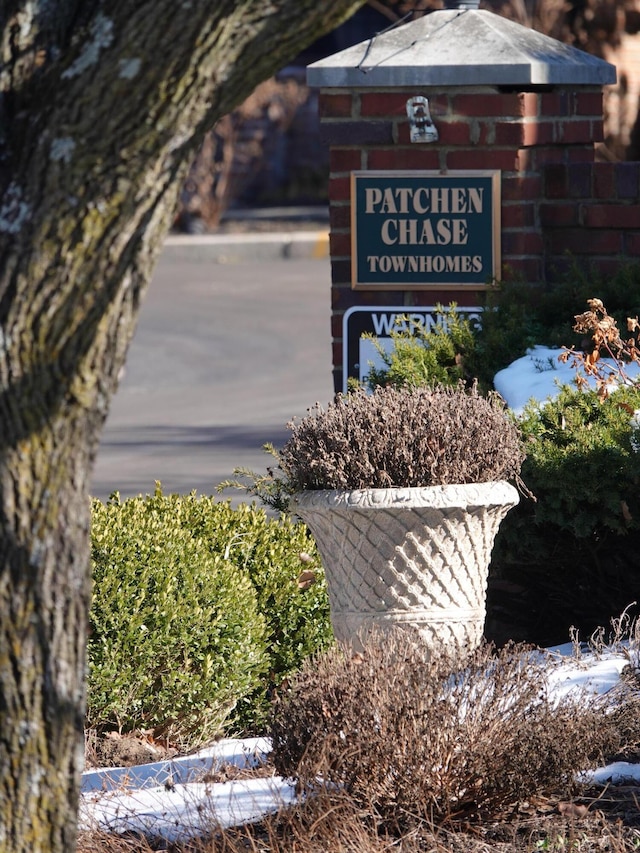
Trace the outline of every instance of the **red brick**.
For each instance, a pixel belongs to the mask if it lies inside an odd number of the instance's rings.
[[[522,101],[523,115],[529,117],[537,117],[539,114],[539,97],[538,93],[526,92],[520,95]]]
[[[615,164],[615,171],[616,189],[618,198],[637,199],[639,192],[638,187],[640,172],[640,162],[619,162]]]
[[[541,193],[542,182],[539,176],[502,176],[502,197],[503,201],[528,199],[537,199]]]
[[[546,166],[552,164],[562,164],[565,162],[566,148],[563,146],[545,146],[532,149],[533,154],[532,169],[541,170]]]
[[[556,203],[554,204],[544,203],[539,206],[540,220],[543,227],[559,227],[576,226],[580,224],[579,217],[579,209],[577,203]]]
[[[364,289],[352,290],[349,282],[349,286],[337,287],[332,287],[332,310],[346,311],[349,307],[370,305],[377,306],[381,306],[398,304],[399,295],[397,290],[386,290],[382,291],[376,290],[366,290]]]
[[[537,95],[533,93],[519,93],[497,94],[491,93],[487,94],[461,94],[453,97],[452,110],[454,115],[469,116],[490,116],[499,117],[533,115],[537,115]]]
[[[367,168],[372,169],[439,169],[439,155],[438,150],[432,147],[416,143],[412,148],[370,148],[367,153]]]
[[[568,179],[567,170],[564,165],[556,164],[547,165],[543,172],[544,184],[544,196],[549,199],[560,198],[567,198],[568,194]]]
[[[523,125],[524,134],[523,145],[528,146],[550,145],[556,141],[557,127],[556,123],[549,121],[530,121]]]
[[[331,260],[332,285],[338,285],[342,284],[350,286],[351,280],[351,264],[350,260]],[[335,297],[339,289],[339,288],[333,287],[332,290],[332,301]],[[336,305],[332,302],[333,307],[341,307]]]
[[[525,131],[523,123],[520,121],[507,122],[497,121],[493,124],[494,132],[493,141],[498,145],[511,145],[519,147],[525,143]]]
[[[355,148],[351,149],[345,148],[330,148],[330,170],[332,173],[343,172],[360,169],[362,164],[361,148]]]
[[[569,196],[573,198],[592,198],[591,184],[592,172],[592,163],[572,163],[567,168]]]
[[[558,141],[565,144],[593,142],[593,131],[592,122],[587,120],[578,120],[574,121],[567,121],[559,123],[558,128]]]
[[[351,233],[337,233],[332,231],[330,234],[330,253],[332,258],[343,257],[351,257]]]
[[[342,366],[343,362],[343,341],[334,341],[332,345],[332,352],[333,360],[332,362],[334,366]]]
[[[384,145],[393,143],[393,125],[391,121],[377,120],[338,120],[336,121],[322,121],[320,128],[320,138],[322,142],[337,147],[362,146],[376,144]]]
[[[437,127],[439,134],[439,145],[467,145],[472,144],[471,135],[471,124],[459,121],[449,122],[439,122]]]
[[[364,117],[371,116],[381,117],[379,116],[391,117],[401,115],[406,117],[406,105],[407,95],[402,93],[376,92],[361,93],[360,100],[360,115]]]
[[[591,142],[595,143],[604,141],[604,119],[595,119],[591,121]]]
[[[329,94],[321,92],[319,96],[319,114],[321,118],[330,117],[350,117],[352,114],[352,107],[353,103],[351,94]]]
[[[533,167],[535,162],[533,154],[533,148],[518,148],[513,170],[520,172],[525,172],[534,171]]]
[[[542,280],[542,264],[541,259],[536,257],[530,258],[508,258],[503,254],[503,266],[502,278],[505,280],[512,280],[517,278],[521,278],[529,282],[538,282]]]
[[[331,319],[331,332],[332,338],[337,339],[342,339],[343,324],[343,320],[344,312],[333,312]]]
[[[635,232],[625,234],[625,250],[627,254],[633,257],[637,257],[640,256],[640,232]]]
[[[603,112],[603,93],[601,92],[578,92],[576,98],[575,115],[585,115],[602,116]]]
[[[560,92],[544,93],[541,96],[541,114],[545,116],[569,117],[574,115],[575,107],[575,92],[565,90]]]
[[[605,254],[611,254],[620,253],[622,249],[622,235],[616,231],[592,231],[588,233],[582,229],[560,229],[549,233],[549,245],[552,252],[562,253],[568,251],[578,255]]]
[[[566,156],[566,161],[568,164],[579,163],[594,163],[595,151],[593,145],[573,145],[567,147],[565,152]]]
[[[352,304],[352,297],[351,280],[347,281],[334,283],[331,289],[331,303],[332,311],[342,312],[348,309]],[[332,261],[332,269],[334,264]]]
[[[640,204],[593,204],[591,205],[581,205],[583,224],[589,228],[610,228],[629,229],[640,228]]]
[[[610,199],[614,198],[615,194],[614,169],[615,169],[614,163],[595,163],[593,169],[593,194],[595,198],[606,198]]]
[[[406,293],[404,304],[407,309],[416,308],[421,308],[425,306],[432,306],[437,304],[448,305],[452,302],[456,302],[459,307],[477,307],[479,304],[480,294],[476,291],[462,290],[458,291],[454,290],[433,290],[422,290],[410,291]],[[396,293],[395,302],[398,305],[398,296]]]
[[[517,155],[513,150],[505,149],[470,149],[460,150],[449,150],[446,154],[446,164],[448,169],[492,169],[513,170],[516,164]]]
[[[620,256],[611,257],[589,258],[589,269],[595,269],[599,273],[601,277],[613,277],[620,273],[621,260]]]
[[[528,226],[533,226],[535,219],[535,206],[532,201],[528,203],[503,204],[501,212],[501,222],[502,228],[516,228]]]
[[[350,223],[351,209],[350,204],[335,204],[331,203],[329,209],[330,228],[338,230],[350,227]]]
[[[533,231],[524,230],[512,232],[507,231],[502,233],[502,250],[504,254],[513,255],[532,255],[540,253],[544,250],[541,235]]]
[[[330,177],[329,182],[329,198],[333,201],[350,201],[350,176],[345,176],[343,177]]]

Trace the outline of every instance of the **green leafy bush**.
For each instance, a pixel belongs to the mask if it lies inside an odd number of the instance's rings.
[[[554,347],[575,345],[580,348],[584,337],[573,330],[573,318],[579,308],[596,294],[605,304],[618,323],[623,325],[626,317],[640,314],[640,263],[622,263],[614,274],[604,276],[595,269],[586,268],[575,263],[567,256],[567,268],[550,283],[535,285],[519,280],[506,280],[488,291],[484,301],[481,327],[475,327],[476,337],[475,345],[466,365],[469,375],[476,377],[482,386],[491,387],[495,373],[526,353],[527,349],[537,344]]]
[[[254,506],[242,505],[235,509],[226,502],[217,502],[212,498],[181,498],[180,519],[193,535],[206,541],[211,552],[233,563],[238,573],[248,578],[255,589],[258,607],[266,622],[266,653],[268,660],[268,677],[261,680],[258,690],[238,702],[231,723],[244,729],[253,729],[262,722],[268,709],[267,694],[292,672],[298,669],[307,656],[327,647],[333,640],[325,578],[315,544],[304,525],[283,516],[278,519],[270,518],[264,510]]]
[[[483,390],[492,389],[494,375],[535,345],[558,346],[582,345],[585,337],[573,330],[573,318],[578,307],[596,294],[607,306],[611,314],[622,328],[626,317],[640,315],[640,263],[621,263],[616,273],[607,277],[573,263],[549,285],[536,285],[516,279],[508,279],[489,289],[481,302],[482,316],[480,321],[470,320],[454,312],[454,304],[436,309],[440,322],[430,333],[415,325],[392,333],[393,347],[390,353],[379,350],[384,366],[370,372],[368,386],[384,385],[454,384],[459,377],[468,383],[476,381]]]
[[[122,729],[151,728],[184,738],[197,736],[203,740],[220,730],[252,729],[262,721],[268,708],[268,693],[309,654],[327,646],[332,637],[326,588],[315,546],[303,525],[267,517],[263,509],[245,506],[234,509],[226,502],[198,496],[164,496],[159,488],[154,495],[121,502],[116,495],[106,505],[94,500],[92,520],[92,551],[94,584],[89,651],[89,725]]]
[[[401,327],[391,331],[392,347],[387,351],[374,336],[370,336],[382,362],[382,367],[371,367],[365,381],[366,386],[371,390],[382,385],[392,385],[398,388],[440,384],[455,385],[465,377],[465,364],[475,348],[474,327],[469,319],[457,312],[455,302],[448,307],[436,306],[437,322],[432,330],[427,331],[422,324],[400,318]]]
[[[640,388],[622,388],[603,400],[597,393],[564,386],[554,401],[528,405],[520,423],[527,454],[522,470],[523,479],[536,497],[536,501],[523,500],[503,522],[493,550],[492,573],[507,579],[525,589],[521,615],[529,626],[526,638],[545,645],[563,640],[572,625],[588,636],[598,625],[605,625],[633,601],[640,601],[640,573],[635,568],[640,539],[640,455],[632,447],[631,417],[634,410],[640,408]]]
[[[257,607],[256,593],[249,579],[220,554],[213,553],[205,539],[193,535],[181,518],[179,496],[165,497],[159,491],[152,497],[131,499],[121,503],[116,495],[106,505],[94,500],[92,511],[92,553],[94,588],[90,619],[88,704],[87,721],[91,727],[125,729],[148,728],[177,739],[197,738],[204,740],[218,733],[237,701],[254,690],[267,665],[264,647],[266,624]]]

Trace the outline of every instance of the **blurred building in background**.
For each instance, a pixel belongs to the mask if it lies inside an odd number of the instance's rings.
[[[369,38],[389,26],[421,16],[443,6],[440,0],[369,0],[349,21],[302,52],[291,64],[256,89],[233,113],[224,117],[206,137],[182,189],[175,224],[176,228],[192,234],[218,230],[226,217],[239,214],[246,209],[299,206],[323,208],[327,204],[328,148],[321,141],[316,92],[306,87],[306,65]],[[618,83],[605,88],[605,143],[598,143],[597,158],[613,160],[640,160],[640,125],[638,120],[640,95],[640,0],[482,0],[480,6],[599,56],[618,67]]]

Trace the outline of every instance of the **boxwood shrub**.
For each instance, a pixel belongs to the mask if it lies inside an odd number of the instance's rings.
[[[107,503],[92,502],[92,556],[94,581],[89,652],[88,724],[100,728],[131,729],[148,728],[175,738],[205,740],[222,731],[248,730],[260,724],[267,710],[270,691],[308,655],[330,644],[331,635],[326,589],[316,550],[303,525],[268,517],[264,510],[247,506],[233,507],[209,497],[163,495],[159,485],[154,495],[121,501],[116,493]]]
[[[191,496],[180,501],[181,519],[193,535],[206,541],[211,552],[222,556],[236,567],[236,571],[249,579],[255,591],[259,610],[266,622],[266,650],[268,670],[255,692],[238,702],[230,724],[244,731],[258,729],[264,721],[271,693],[286,677],[299,668],[306,657],[328,647],[333,640],[326,583],[316,546],[305,525],[283,515],[275,518],[254,505],[242,504],[234,509],[229,502],[216,502],[214,498],[195,498]]]

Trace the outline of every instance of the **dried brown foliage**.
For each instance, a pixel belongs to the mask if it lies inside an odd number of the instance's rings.
[[[559,359],[563,362],[570,361],[570,366],[576,369],[575,384],[581,388],[588,387],[588,382],[580,371],[595,379],[598,396],[603,400],[619,384],[635,384],[626,371],[626,365],[633,362],[640,365],[640,350],[639,346],[640,324],[638,318],[627,318],[627,330],[632,336],[623,341],[615,319],[609,315],[602,301],[596,297],[587,301],[590,310],[575,316],[573,330],[590,338],[590,347],[588,352],[575,351],[575,348],[565,348]],[[602,360],[610,358],[611,362],[606,362]]]
[[[518,478],[523,458],[517,427],[509,417],[503,402],[497,395],[482,397],[475,388],[448,387],[403,389],[382,386],[369,395],[361,390],[337,398],[324,409],[318,403],[304,419],[287,424],[293,433],[279,455],[279,462],[293,490],[314,489],[350,489],[424,486],[467,483]]]
[[[305,666],[287,693],[278,699],[272,720],[273,758],[277,773],[296,779],[303,789],[313,791],[324,785],[343,789],[364,809],[374,808],[384,825],[403,830],[421,821],[452,825],[470,819],[494,816],[537,794],[570,791],[576,773],[621,748],[620,736],[605,711],[611,699],[585,694],[548,701],[546,675],[550,662],[531,650],[511,646],[497,653],[487,646],[474,653],[461,670],[452,659],[426,660],[423,648],[404,634],[367,643],[364,654],[352,655],[336,649]]]

